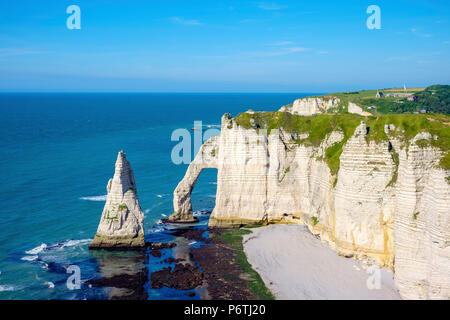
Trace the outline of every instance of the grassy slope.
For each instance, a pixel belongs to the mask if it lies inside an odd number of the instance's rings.
[[[247,229],[243,228],[241,229],[229,229],[225,231],[221,234],[215,236],[222,240],[231,246],[237,253],[237,257],[235,262],[242,265],[247,274],[250,276],[248,281],[249,287],[254,294],[261,300],[274,300],[275,296],[268,290],[259,274],[253,269],[251,265],[248,261],[244,251],[243,244],[243,236],[252,232]]]
[[[267,129],[268,135],[272,129],[282,128],[288,132],[293,134],[310,133],[306,139],[297,139],[296,143],[308,145],[317,146],[325,139],[328,134],[335,130],[341,130],[344,134],[344,140],[329,147],[326,151],[326,160],[333,175],[339,171],[339,159],[342,152],[342,147],[353,134],[357,127],[363,119],[369,128],[367,139],[377,141],[389,140],[384,131],[384,125],[389,124],[394,124],[396,128],[395,135],[407,145],[411,139],[420,132],[425,131],[440,137],[436,140],[432,140],[428,143],[439,148],[446,154],[441,161],[441,167],[450,170],[450,116],[442,114],[393,114],[365,117],[354,114],[345,113],[339,114],[321,114],[310,116],[300,116],[285,112],[257,112],[252,114],[243,112],[233,119],[238,124],[248,129]]]
[[[341,101],[339,111],[343,111],[350,101],[362,107],[366,111],[370,112],[375,115],[391,113],[412,113],[418,111],[421,106],[426,107],[429,112],[450,114],[450,86],[446,85],[434,85],[426,88],[418,88],[407,90],[408,93],[417,97],[417,101],[409,101],[405,98],[397,97],[390,97],[376,98],[377,90],[368,90],[349,92],[333,93],[326,96],[338,97]],[[403,89],[385,89],[380,91],[386,95],[390,93],[404,93]],[[368,110],[369,106],[375,106],[376,110]]]

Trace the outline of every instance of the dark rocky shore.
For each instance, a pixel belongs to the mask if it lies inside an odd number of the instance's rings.
[[[238,261],[238,251],[220,237],[218,237],[226,231],[222,229],[213,229],[209,230],[210,236],[210,245],[206,245],[192,250],[193,257],[203,271],[203,275],[204,279],[207,283],[207,290],[212,299],[223,300],[251,300],[259,298],[250,290],[248,283],[249,276],[243,266]]]
[[[116,257],[114,252],[97,256],[102,277],[97,279],[89,280],[84,284],[96,287],[110,288],[108,299],[121,299],[144,300],[149,298],[149,290],[173,290],[180,291],[179,295],[184,296],[188,299],[247,300],[267,298],[257,294],[251,284],[255,277],[249,270],[242,249],[241,239],[234,237],[231,243],[229,237],[237,231],[226,229],[210,229],[205,226],[190,227],[179,228],[163,231],[172,241],[164,240],[160,242],[146,242],[144,250],[135,253],[129,257]],[[149,271],[150,267],[153,272]]]
[[[170,267],[151,273],[150,278],[152,288],[160,288],[163,286],[180,290],[187,290],[194,289],[206,283],[206,289],[211,299],[230,300],[249,300],[258,298],[249,287],[248,282],[249,275],[243,266],[238,261],[238,251],[219,237],[228,231],[221,229],[207,229],[209,236],[207,239],[204,235],[206,229],[187,229],[178,229],[172,233],[190,240],[200,241],[205,243],[197,248],[190,249],[190,256],[196,265],[188,264],[178,263],[172,268]],[[179,262],[174,259],[174,263]]]

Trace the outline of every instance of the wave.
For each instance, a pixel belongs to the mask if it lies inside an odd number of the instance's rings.
[[[195,211],[193,214],[194,218],[195,217],[206,215],[210,215],[211,213],[211,211],[203,210],[199,210],[201,211]]]
[[[19,287],[12,285],[0,285],[0,292],[7,291],[15,291],[19,289]]]
[[[29,256],[25,256],[21,258],[21,260],[28,261],[34,261],[38,259],[38,256],[36,255],[31,255]]]
[[[82,197],[78,198],[81,200],[94,201],[106,201],[107,199],[107,195],[102,195],[100,196],[94,196]]]
[[[53,282],[45,282],[46,285],[50,288],[54,288],[55,286]]]
[[[152,229],[148,232],[153,233],[157,233],[165,230],[163,229],[165,228],[154,228],[156,229]]]
[[[21,260],[29,261],[33,261],[37,259],[39,254],[46,251],[61,249],[68,247],[90,243],[93,239],[85,239],[75,240],[71,239],[48,246],[47,244],[43,243],[40,245],[30,250],[24,252],[28,255],[23,257],[22,256]]]
[[[32,255],[36,255],[38,254],[47,248],[47,245],[44,243],[42,243],[42,244],[30,250],[24,252],[27,254]]]
[[[210,182],[207,184],[212,184],[217,185],[217,182]]]
[[[62,246],[60,246],[61,248],[74,246],[78,245],[85,244],[89,243],[93,241],[93,239],[82,239],[78,240],[68,240],[62,243]],[[53,246],[49,247],[52,248],[52,247]]]
[[[150,209],[147,209],[143,212],[146,214],[148,214],[150,211]]]
[[[168,196],[170,194],[156,194],[156,197],[161,198]]]

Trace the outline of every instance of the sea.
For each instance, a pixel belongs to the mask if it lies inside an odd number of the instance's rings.
[[[180,240],[173,231],[177,226],[163,224],[161,220],[173,213],[172,195],[175,188],[184,175],[188,164],[173,160],[172,151],[179,142],[176,129],[186,133],[193,150],[191,160],[195,151],[193,126],[197,134],[218,134],[221,116],[227,112],[234,116],[249,109],[257,111],[274,111],[298,98],[317,93],[5,93],[0,93],[0,178],[0,299],[106,299],[128,297],[131,289],[87,284],[91,280],[122,274],[145,266],[150,273],[166,266],[162,259],[171,256],[170,251],[161,258],[151,256],[143,260],[131,252],[88,251],[88,246],[95,234],[106,198],[106,185],[114,173],[114,165],[119,151],[124,150],[134,172],[140,203],[145,216],[145,241],[179,241],[178,254],[188,254],[188,248],[202,243]],[[214,207],[215,201],[217,169],[207,169],[200,175],[192,194],[193,209],[200,220],[196,228],[206,228],[209,213]],[[148,274],[143,284],[147,299],[205,299],[208,295],[198,289],[189,297],[183,291],[167,288],[151,289]]]

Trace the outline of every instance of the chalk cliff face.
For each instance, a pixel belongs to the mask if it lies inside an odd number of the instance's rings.
[[[415,142],[434,138],[423,132],[407,143],[401,140],[398,134],[393,134],[394,126],[388,124],[384,130],[389,139],[377,142],[366,139],[368,128],[363,120],[343,146],[337,175],[332,175],[329,166],[323,159],[327,148],[343,140],[344,134],[338,130],[329,133],[319,146],[298,143],[298,137],[281,129],[273,130],[268,134],[261,128],[244,128],[227,114],[222,119],[220,136],[208,140],[175,191],[174,204],[175,212],[180,215],[192,212],[190,196],[193,186],[203,168],[218,168],[216,204],[209,221],[211,227],[234,226],[245,224],[261,224],[269,222],[305,223],[313,233],[318,235],[341,255],[373,260],[395,270],[396,284],[402,297],[410,299],[450,299],[450,187],[446,179],[450,173],[438,166],[442,153],[435,147],[419,147]]]
[[[139,203],[135,181],[134,174],[126,157],[125,153],[122,150],[118,155],[115,167],[114,177],[109,180],[107,187],[107,198],[100,221],[97,232],[93,241],[90,245],[90,249],[111,248],[134,248],[145,247],[143,222],[144,216]]]
[[[348,112],[351,113],[358,114],[364,116],[371,116],[372,114],[368,112],[364,111],[363,110],[361,107],[354,103],[350,102],[348,104]]]
[[[284,106],[279,110],[283,112],[286,111],[299,115],[307,116],[315,114],[324,113],[333,108],[338,106],[340,99],[333,97],[315,97],[311,98],[303,98],[295,100],[291,106]]]
[[[396,200],[394,229],[395,249],[395,261],[396,283],[403,297],[411,299],[450,299],[450,185],[446,180],[450,173],[438,168],[436,165],[441,154],[430,147],[422,148],[412,143],[407,151],[403,149],[399,151],[400,164],[398,170],[398,180],[395,192]],[[432,139],[430,135],[423,134],[416,137],[415,141],[425,138]]]
[[[316,114],[332,113],[332,112],[336,111],[341,101],[338,97],[312,97],[310,98],[301,98],[294,101],[292,105],[283,106],[278,110],[281,112],[289,112],[293,114],[304,116],[308,116]],[[363,110],[360,106],[352,102],[349,102],[347,108],[348,112],[364,116],[371,116],[372,114]]]

